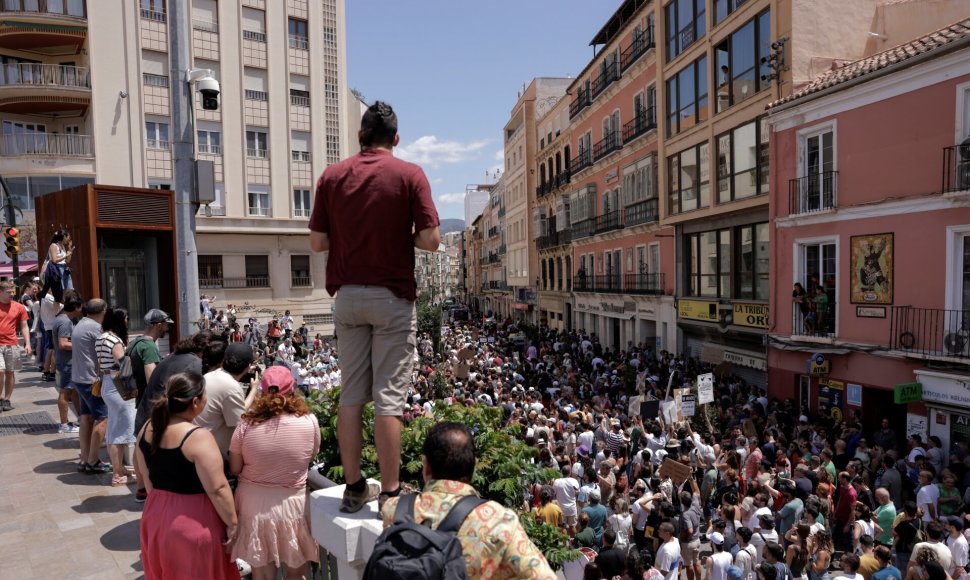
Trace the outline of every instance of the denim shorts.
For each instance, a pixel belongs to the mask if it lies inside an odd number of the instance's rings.
[[[73,383],[80,397],[80,408],[79,415],[91,415],[96,422],[107,418],[107,409],[103,399],[98,396],[94,396],[91,391],[93,385],[89,384]]]

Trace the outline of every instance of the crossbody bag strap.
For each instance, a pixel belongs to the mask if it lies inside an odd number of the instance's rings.
[[[410,494],[405,494],[400,496],[395,512],[394,519],[394,524],[411,523],[415,521],[413,513],[414,513],[415,498],[417,494],[412,493]]]
[[[454,505],[439,525],[437,529],[443,532],[450,532],[457,533],[463,522],[472,511],[487,501],[474,495],[470,495],[462,498]]]

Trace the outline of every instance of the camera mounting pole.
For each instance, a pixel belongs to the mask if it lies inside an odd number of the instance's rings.
[[[211,76],[212,70],[192,69],[191,52],[190,6],[188,2],[168,2],[168,33],[170,41],[171,101],[174,192],[176,209],[176,241],[178,281],[177,297],[178,309],[178,330],[176,340],[191,335],[191,325],[198,317],[200,298],[198,267],[198,254],[196,244],[196,213],[198,208],[194,201],[194,164],[195,142],[193,82],[205,77],[207,72]]]

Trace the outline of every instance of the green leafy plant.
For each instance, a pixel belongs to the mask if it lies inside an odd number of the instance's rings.
[[[416,310],[417,324],[419,333],[426,333],[431,337],[435,353],[440,353],[441,344],[442,305],[432,304],[431,295],[427,293],[423,293],[418,296],[416,303]]]
[[[557,527],[547,524],[531,513],[521,513],[519,518],[525,532],[533,542],[542,552],[553,570],[559,570],[565,562],[577,559],[580,555],[578,551],[569,547],[568,536]]]

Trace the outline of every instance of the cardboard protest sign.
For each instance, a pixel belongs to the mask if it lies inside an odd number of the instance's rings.
[[[692,394],[681,394],[681,414],[685,417],[693,417],[695,414],[697,396]]]
[[[745,419],[742,425],[742,429],[746,437],[751,438],[757,438],[757,431],[755,425],[751,419]]]
[[[670,476],[675,485],[679,486],[689,479],[691,472],[690,466],[684,464],[665,456],[659,470],[659,475],[662,479]]]
[[[672,400],[661,402],[661,417],[664,423],[671,425],[676,422],[678,413],[676,400]]]
[[[714,402],[714,377],[713,373],[708,373],[697,376],[698,392],[698,404],[705,404]]]
[[[456,378],[463,380],[468,378],[469,374],[469,365],[462,363],[455,366],[455,372]]]
[[[472,341],[473,341],[477,342],[479,338],[479,331],[477,328],[473,328],[472,331]]]
[[[464,348],[459,354],[462,360],[469,360],[475,357],[476,351],[471,348]]]

